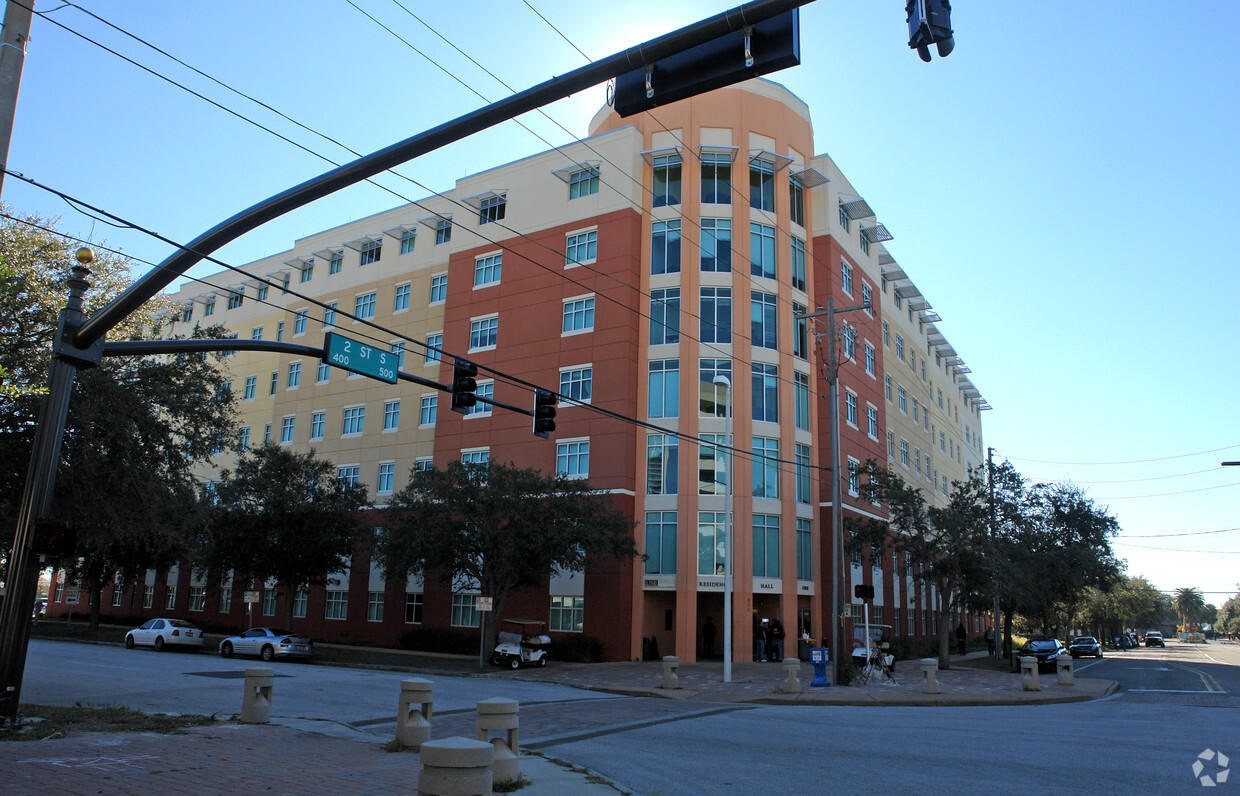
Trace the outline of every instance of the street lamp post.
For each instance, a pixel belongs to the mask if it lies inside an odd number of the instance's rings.
[[[733,581],[733,532],[732,511],[733,465],[734,455],[732,441],[733,391],[731,382],[726,376],[718,375],[713,380],[713,384],[722,386],[726,389],[725,414],[725,442],[727,446],[727,463],[725,473],[725,486],[724,503],[725,515],[724,610],[724,659],[723,682],[732,682],[732,655],[733,633],[732,605]]]

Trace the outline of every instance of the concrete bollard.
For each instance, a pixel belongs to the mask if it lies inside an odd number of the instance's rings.
[[[422,768],[418,776],[418,796],[490,796],[494,782],[491,767],[494,756],[494,747],[489,743],[461,737],[451,737],[444,739],[428,741],[421,745],[420,754]]]
[[[934,658],[925,658],[920,660],[920,665],[923,677],[921,692],[929,694],[940,694],[940,689],[937,679],[938,660]]]
[[[795,658],[784,658],[783,663],[785,676],[784,679],[777,688],[779,692],[788,694],[801,693],[802,687],[797,676],[800,663],[799,659]]]
[[[679,683],[678,673],[679,659],[675,656],[665,656],[663,659],[663,671],[661,688],[666,689],[678,689],[681,687]]]
[[[1056,657],[1057,667],[1057,676],[1059,685],[1066,686],[1074,685],[1074,659],[1069,654],[1063,654]]]
[[[414,678],[401,681],[398,705],[396,739],[402,747],[417,748],[431,739],[431,723],[433,708],[432,696],[433,682],[424,679]]]
[[[247,668],[245,672],[243,700],[240,721],[247,724],[266,724],[270,721],[274,673],[272,669],[266,668]]]
[[[476,740],[490,742],[494,748],[494,757],[491,767],[495,782],[516,780],[520,777],[519,758],[519,705],[518,701],[499,698],[492,698],[477,702]],[[502,733],[499,737],[491,738],[492,731]]]
[[[1030,656],[1019,657],[1022,689],[1026,691],[1040,691],[1040,686],[1038,664],[1036,657]]]

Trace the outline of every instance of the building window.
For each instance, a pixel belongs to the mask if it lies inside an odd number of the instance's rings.
[[[153,607],[154,585],[145,585],[143,591],[142,608],[149,609]],[[57,582],[57,591],[55,595],[55,601],[60,602],[62,597],[63,585],[63,581]]]
[[[648,434],[646,472],[646,491],[647,495],[678,494],[678,438],[669,434]]]
[[[394,484],[395,462],[385,462],[379,464],[376,492],[380,494],[387,494],[393,492]]]
[[[668,359],[664,360],[650,360],[649,365],[648,390],[648,418],[667,418],[678,417],[679,385],[679,359]]]
[[[809,346],[808,318],[802,317],[796,317],[805,315],[807,307],[793,302],[793,356],[804,360],[808,360]]]
[[[354,315],[360,319],[371,319],[375,316],[376,296],[376,292],[371,292],[360,295],[355,298],[355,310]]]
[[[791,279],[793,287],[804,292],[807,287],[806,262],[806,249],[804,241],[792,236],[791,255]]]
[[[249,426],[244,426],[240,428],[239,447],[243,450],[249,450],[250,444],[251,430]]]
[[[850,295],[853,293],[853,267],[844,261],[841,261],[841,272],[842,288],[844,292]]]
[[[892,399],[892,380],[890,375],[885,375],[885,396],[887,401],[890,402]]]
[[[295,316],[294,333],[296,335],[301,335],[306,333],[306,324],[308,316],[308,310],[303,309],[296,312]]]
[[[797,519],[796,526],[797,576],[798,580],[812,580],[812,522],[808,519]]]
[[[556,474],[575,479],[583,479],[589,476],[589,440],[557,442],[556,455]]]
[[[645,516],[645,574],[654,575],[675,575],[677,571],[676,567],[677,553],[677,511],[646,511]]]
[[[312,414],[310,440],[319,440],[323,439],[324,434],[325,416],[325,412],[321,411],[317,411]]]
[[[750,222],[751,262],[751,275],[772,279],[776,278],[775,235],[774,227]]]
[[[701,271],[723,273],[731,271],[732,249],[732,223],[730,219],[702,218],[700,222],[701,229],[700,266]]]
[[[873,306],[872,301],[872,290],[870,286],[863,282],[862,285],[862,303],[867,306],[866,313],[872,315]]]
[[[502,253],[477,258],[475,262],[475,268],[474,287],[482,287],[500,283],[501,278],[502,260]]]
[[[888,454],[889,458],[894,458],[895,454],[894,434],[892,430],[888,430],[887,435],[887,440]]]
[[[419,425],[425,427],[434,425],[436,423],[437,407],[437,394],[422,395],[420,399]]]
[[[285,444],[293,442],[295,431],[295,415],[282,418],[281,436],[280,443]]]
[[[476,595],[469,594],[452,593],[451,625],[457,627],[480,627],[479,619],[480,614],[476,609]]]
[[[493,400],[494,396],[494,380],[490,381],[481,381],[477,383],[477,387],[475,394],[479,400],[464,413],[464,417],[491,416],[493,412],[492,405],[489,401]]]
[[[845,398],[845,418],[847,423],[854,428],[857,427],[858,415],[858,407],[857,396],[850,391],[846,391]]]
[[[397,368],[399,369],[405,367],[405,356],[406,346],[404,341],[395,341],[390,344],[390,353],[396,355],[397,359]]]
[[[489,449],[477,449],[473,450],[462,451],[461,460],[463,464],[486,465],[489,461]],[[425,469],[432,469],[428,467]]]
[[[337,302],[332,301],[326,304],[324,311],[324,327],[336,326],[337,306]]]
[[[495,222],[505,218],[506,210],[506,196],[502,195],[492,195],[481,200],[479,207],[479,225]]]
[[[342,434],[343,436],[362,434],[364,430],[365,406],[344,407],[343,411]]]
[[[699,511],[698,536],[698,575],[724,575],[726,564],[726,514],[722,512]]]
[[[441,218],[436,223],[436,237],[435,241],[436,245],[450,242],[451,238],[452,226],[451,218]]]
[[[244,400],[253,400],[255,397],[257,376],[246,376],[243,396]]]
[[[446,286],[447,274],[436,274],[431,277],[430,285],[429,304],[443,303],[446,298]]]
[[[871,405],[867,405],[867,433],[870,438],[874,439],[878,439],[878,422],[877,409]]]
[[[670,344],[679,342],[680,288],[655,288],[650,291],[651,298],[650,321],[650,345]]]
[[[415,247],[416,235],[415,230],[410,229],[402,231],[400,241],[400,254],[405,254],[412,253]]]
[[[876,374],[876,360],[874,347],[867,341],[865,344],[865,370],[868,375],[873,376]]]
[[[343,590],[328,590],[326,593],[325,610],[325,618],[330,619],[343,620],[347,619],[347,591]]]
[[[346,484],[355,485],[359,482],[360,468],[358,465],[346,465],[338,468],[338,480]]]
[[[714,287],[701,287],[700,292],[700,316],[701,322],[700,337],[702,343],[731,343],[732,307],[732,288]]]
[[[193,314],[193,303],[187,305],[183,308],[180,316],[183,323],[188,323],[192,320]],[[265,297],[260,296],[260,299]]]
[[[756,158],[750,162],[750,207],[766,211],[774,212],[774,176],[775,170],[773,161],[761,158]]]
[[[887,321],[883,321],[883,343],[885,347],[890,347],[890,336],[889,325]]]
[[[295,389],[299,387],[300,380],[301,362],[291,362],[289,366],[287,378],[287,389]]]
[[[276,612],[277,589],[273,588],[264,588],[263,593],[262,614],[265,616],[274,616]]]
[[[374,263],[380,261],[381,251],[381,241],[377,240],[368,240],[361,245],[359,265],[365,265]]]
[[[679,154],[655,156],[653,160],[653,207],[660,207],[680,204],[682,160]]]
[[[284,321],[278,321],[277,328],[276,341],[279,342],[283,341],[284,335],[284,329],[285,325]]]
[[[727,388],[720,384],[715,384],[715,379],[720,376],[726,377],[732,385],[732,363],[730,359],[701,359],[699,363],[699,416],[723,418],[727,416]]]
[[[317,366],[316,379],[316,384],[323,384],[328,382],[330,377],[330,367],[327,363],[320,361]]]
[[[472,320],[470,334],[470,351],[474,351],[492,348],[496,347],[497,341],[498,317],[493,317]]]
[[[569,201],[589,195],[597,194],[599,189],[599,169],[595,167],[571,172],[568,180],[569,192]]]
[[[805,210],[804,187],[799,177],[795,176],[791,176],[789,181],[790,189],[790,217],[793,222],[803,227],[805,224]]]
[[[550,623],[550,630],[565,632],[582,632],[583,628],[584,606],[584,598],[571,596],[551,596]]]
[[[681,220],[676,220],[653,222],[652,230],[651,273],[655,275],[680,272]]]
[[[191,611],[201,612],[205,610],[206,596],[206,590],[205,586],[190,586],[189,593],[188,610]],[[121,593],[118,588],[116,593]]]
[[[751,291],[751,344],[755,347],[778,350],[776,295],[759,291]]]
[[[384,431],[392,431],[397,430],[399,426],[400,406],[400,399],[385,401],[384,405],[383,428]]]
[[[343,261],[343,251],[335,251],[330,253],[329,262],[329,275],[340,273],[342,269]]]
[[[780,519],[778,515],[754,514],[753,519],[753,577],[780,578],[779,539]]]
[[[416,592],[408,592],[406,595],[404,620],[406,624],[418,624],[422,623],[423,594]]]
[[[263,444],[267,445],[271,443],[271,436],[272,424],[268,421],[265,425],[264,440]]]
[[[901,465],[907,468],[909,465],[909,445],[907,440],[901,438],[900,445],[900,457]]]
[[[232,594],[232,589],[231,585],[221,585],[219,593],[218,612],[222,614],[227,614],[231,612]]]
[[[592,331],[594,326],[595,298],[592,296],[576,299],[566,300],[563,305],[562,330],[563,334]]]
[[[442,333],[432,333],[427,336],[426,342],[427,348],[425,356],[424,364],[428,364],[440,361],[441,357],[440,350],[443,344],[442,339]]]
[[[907,414],[907,394],[905,389],[902,385],[897,388],[898,402],[898,407],[901,412]]]
[[[698,456],[698,495],[721,495],[726,493],[727,478],[726,469],[726,447],[730,445],[730,440],[723,434],[699,433]]]
[[[384,592],[380,591],[373,591],[368,592],[367,613],[367,621],[372,622],[382,622],[384,615]]]
[[[252,327],[251,336],[251,340],[257,340],[261,341],[263,338],[263,326]]]
[[[597,257],[597,229],[586,232],[568,235],[566,241],[566,266],[594,263]]]
[[[779,498],[779,440],[774,438],[754,437],[753,442],[753,476],[752,491],[754,497],[763,498]]]
[[[797,443],[795,447],[795,476],[796,502],[809,505],[812,499],[811,458],[811,451],[808,445]]]
[[[752,419],[756,421],[773,422],[778,422],[778,385],[777,366],[769,364],[754,363],[752,367]]]
[[[731,185],[732,155],[728,153],[707,153],[700,154],[701,178],[701,202],[708,204],[731,204]]]
[[[868,239],[863,235],[859,239],[859,244],[860,248],[863,253],[868,255],[870,252],[870,243]]]
[[[409,310],[411,288],[411,284],[402,284],[395,287],[394,304],[394,312],[399,312]]]
[[[561,370],[560,377],[559,391],[566,399],[577,403],[586,404],[590,403],[592,384],[592,367]]]
[[[803,430],[810,430],[811,417],[810,412],[810,395],[809,374],[794,371],[794,410],[795,428]]]
[[[303,261],[300,271],[300,282],[305,283],[312,280],[313,272],[313,260],[306,261]]]

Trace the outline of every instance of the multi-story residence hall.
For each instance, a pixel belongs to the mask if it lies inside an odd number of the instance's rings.
[[[605,106],[591,121],[589,138],[462,178],[451,191],[297,240],[291,249],[244,266],[252,280],[227,271],[181,289],[171,333],[186,334],[197,324],[223,323],[239,336],[320,345],[327,329],[401,352],[401,370],[448,385],[453,354],[480,365],[479,395],[532,409],[532,392],[488,371],[493,369],[562,395],[551,440],[532,436],[530,417],[481,404],[468,416],[449,411],[447,394],[405,382],[391,385],[346,373],[308,357],[241,352],[227,359],[247,441],[316,449],[383,506],[416,469],[489,459],[587,478],[634,518],[638,546],[647,558],[548,577],[546,590],[514,600],[508,613],[547,620],[552,636],[581,632],[605,641],[608,659],[635,659],[652,647],[688,662],[704,656],[707,618],[719,629],[714,652],[721,654],[728,480],[734,485],[735,661],[751,661],[753,623],[779,619],[790,637],[829,638],[834,577],[877,587],[870,620],[921,646],[935,630],[925,593],[913,587],[889,549],[861,556],[840,567],[830,548],[832,512],[882,518],[882,510],[859,496],[855,468],[871,458],[886,463],[938,502],[984,458],[979,410],[987,408],[926,298],[882,244],[892,236],[828,156],[816,155],[809,108],[778,83],[754,80],[623,120]],[[412,626],[477,626],[473,593],[454,593],[436,578],[388,579],[360,555],[335,586],[296,595],[294,626],[321,638],[393,642]],[[150,578],[138,602],[215,625],[244,622],[240,583],[220,594],[184,569]],[[839,315],[842,506],[831,505],[825,325],[793,316],[827,305],[873,307]],[[737,453],[731,480],[724,448],[729,424]],[[282,615],[272,588],[255,613]]]

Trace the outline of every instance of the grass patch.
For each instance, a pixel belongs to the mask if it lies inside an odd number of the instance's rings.
[[[493,783],[493,792],[498,793],[505,793],[517,791],[532,784],[533,783],[522,775],[515,778]]]
[[[25,741],[50,740],[76,734],[96,732],[151,732],[161,734],[183,734],[187,728],[210,725],[217,722],[216,717],[193,714],[174,715],[162,714],[149,714],[123,707],[86,707],[79,705],[68,707],[24,704],[19,707],[19,723],[16,727],[8,726],[0,727],[0,741]]]

